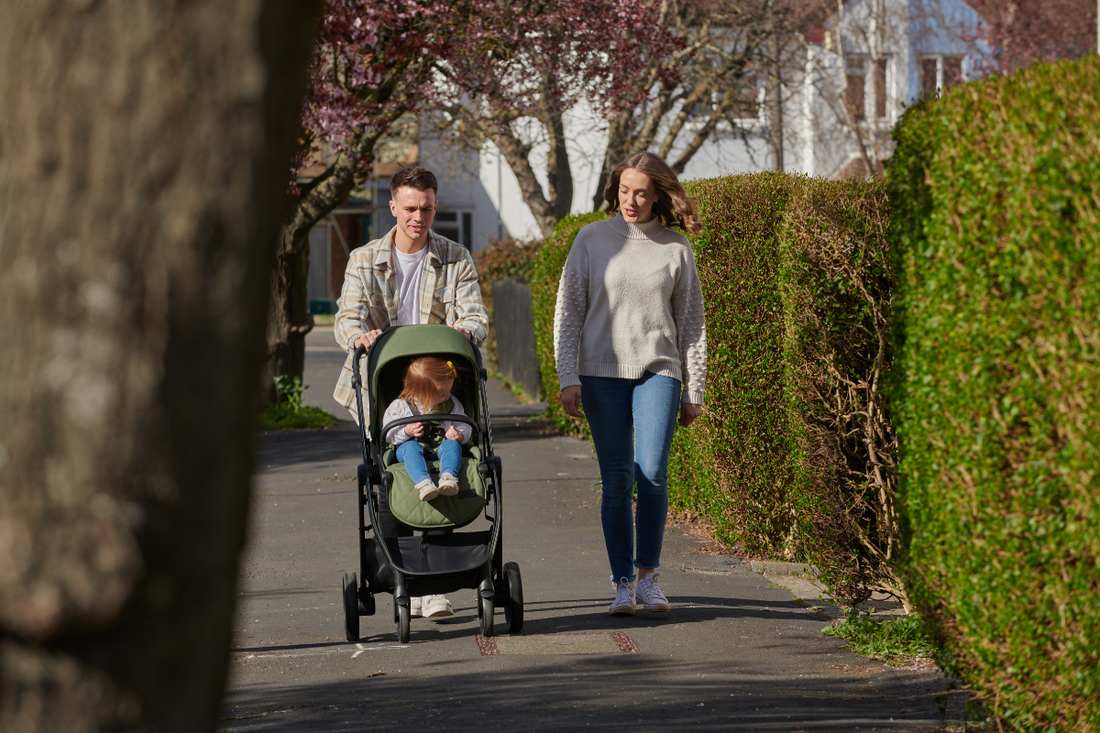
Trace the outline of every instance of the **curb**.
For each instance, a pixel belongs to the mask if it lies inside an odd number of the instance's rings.
[[[800,577],[803,576],[810,576],[815,577],[820,575],[819,569],[814,566],[809,564],[772,561],[763,561],[751,560],[750,565],[752,571],[762,574],[791,575]]]

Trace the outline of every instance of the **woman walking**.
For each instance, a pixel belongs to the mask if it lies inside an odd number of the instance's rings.
[[[687,427],[702,411],[706,370],[705,314],[701,288],[690,244],[681,230],[695,234],[701,228],[674,171],[657,155],[640,152],[616,167],[603,194],[617,216],[582,228],[564,266],[558,292],[555,319],[555,353],[563,407],[573,417],[588,417],[602,480],[601,522],[617,595],[609,610],[612,615],[634,614],[638,598],[649,611],[670,611],[670,604],[656,583],[668,507],[667,466],[675,422]],[[635,481],[638,489],[636,517],[631,507]]]

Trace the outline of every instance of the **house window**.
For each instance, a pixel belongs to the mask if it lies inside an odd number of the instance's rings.
[[[921,58],[921,86],[923,95],[929,97],[950,89],[963,81],[963,56],[927,55]]]
[[[432,228],[438,234],[461,244],[470,250],[472,242],[472,212],[466,211],[437,211]]]
[[[863,55],[849,55],[846,60],[846,81],[845,102],[855,122],[865,122],[868,114],[872,114],[876,122],[887,119],[889,115],[888,93],[889,87],[887,79],[889,59],[883,56],[876,60]]]
[[[846,66],[846,87],[845,100],[849,113],[856,122],[863,122],[866,118],[865,110],[866,104],[866,88],[865,69],[867,58],[860,56],[848,56]]]

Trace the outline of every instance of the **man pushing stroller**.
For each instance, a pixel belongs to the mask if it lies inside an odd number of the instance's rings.
[[[333,398],[350,411],[358,422],[352,380],[354,351],[360,346],[370,347],[383,331],[391,326],[434,323],[452,326],[480,344],[488,334],[488,316],[481,299],[477,273],[472,257],[465,247],[431,231],[437,205],[438,184],[435,175],[420,166],[401,170],[392,177],[390,209],[398,223],[392,230],[352,252],[347,266],[334,327],[335,339],[348,354]],[[453,615],[451,603],[443,596],[431,596],[413,605],[423,609],[423,615],[436,617]],[[384,504],[379,509],[379,524],[387,536],[411,536],[413,531],[396,520]]]

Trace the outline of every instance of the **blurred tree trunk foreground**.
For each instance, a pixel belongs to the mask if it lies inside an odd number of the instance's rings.
[[[213,729],[225,680],[238,555],[243,543],[270,273],[318,3],[293,0],[77,1],[5,0],[0,9],[0,293],[0,731],[199,731]]]

